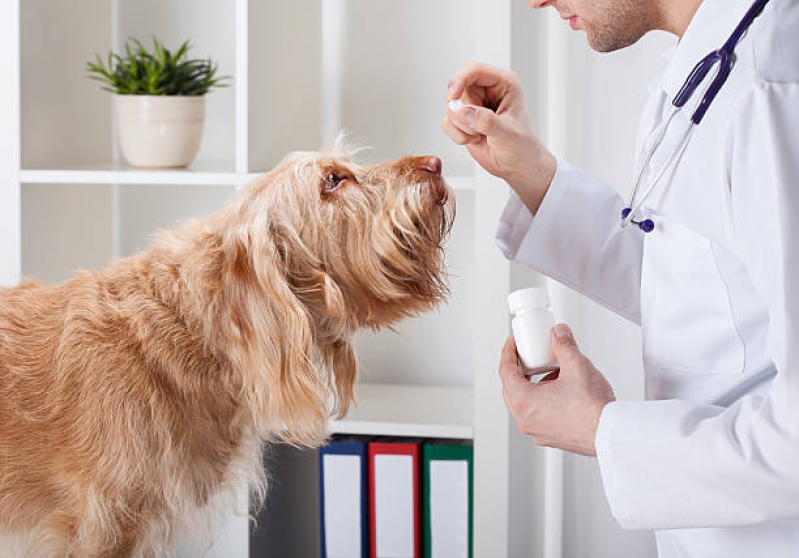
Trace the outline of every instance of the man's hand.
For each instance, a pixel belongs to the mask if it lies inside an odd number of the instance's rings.
[[[605,378],[579,350],[570,329],[564,325],[558,325],[553,330],[551,339],[552,349],[560,367],[559,372],[552,373],[537,384],[532,384],[524,375],[518,359],[515,342],[512,337],[508,339],[503,349],[499,371],[503,384],[503,392],[507,407],[513,416],[520,431],[530,436],[537,445],[557,448],[588,456],[596,456],[595,438],[601,413],[607,403],[615,400],[612,388]]]
[[[466,106],[454,112],[449,108],[441,124],[442,129],[453,142],[466,146],[471,156],[488,172],[506,181],[516,192],[532,213],[536,213],[555,175],[557,164],[555,157],[544,147],[534,132],[526,109],[519,79],[514,72],[483,64],[472,63],[466,66],[451,79],[448,88],[448,99],[460,99]]]

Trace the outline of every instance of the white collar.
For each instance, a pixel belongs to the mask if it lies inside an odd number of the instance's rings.
[[[733,33],[736,27],[752,4],[753,0],[704,0],[701,4],[678,44],[665,54],[671,59],[662,77],[660,85],[669,98],[674,98],[697,63],[713,51],[719,49]]]

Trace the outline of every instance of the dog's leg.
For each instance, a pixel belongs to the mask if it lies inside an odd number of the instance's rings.
[[[144,552],[137,548],[140,542],[140,532],[134,525],[130,525],[132,530],[125,529],[117,539],[110,543],[104,537],[75,539],[69,545],[69,551],[63,555],[69,558],[121,558],[146,557],[154,556],[154,553]]]
[[[74,537],[74,522],[63,514],[56,513],[49,516],[26,533],[24,537],[15,539],[17,546],[8,548],[0,546],[4,556],[23,556],[27,558],[48,558],[70,556],[70,546]]]
[[[141,518],[135,519],[126,515],[122,517],[106,517],[99,521],[83,517],[80,524],[73,530],[65,552],[51,556],[63,556],[71,558],[156,558],[156,551],[146,548],[148,544],[146,540],[146,526],[142,524]]]

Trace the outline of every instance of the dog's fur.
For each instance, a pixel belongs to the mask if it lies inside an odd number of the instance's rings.
[[[161,556],[168,549],[173,533],[241,479],[248,481],[255,501],[262,503],[267,485],[262,463],[263,444],[274,440],[312,447],[325,441],[329,416],[343,416],[352,400],[357,371],[351,336],[359,328],[379,328],[435,306],[447,292],[441,249],[453,218],[453,202],[439,173],[425,168],[428,158],[406,158],[386,165],[358,166],[339,144],[329,153],[295,153],[212,215],[189,223],[182,228],[159,233],[150,251],[116,261],[103,271],[81,271],[64,284],[49,286],[30,281],[11,289],[0,289],[0,530],[30,535],[31,555],[88,557],[103,556]]]

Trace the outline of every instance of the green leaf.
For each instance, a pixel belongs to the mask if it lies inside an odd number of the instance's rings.
[[[104,62],[98,53],[93,61],[87,62],[86,67],[90,79],[104,83],[103,89],[121,94],[152,95],[203,95],[215,88],[228,86],[229,77],[225,76],[217,77],[218,65],[210,59],[189,59],[188,55],[191,45],[189,40],[184,41],[173,54],[166,46],[153,36],[153,50],[148,50],[137,38],[131,38],[125,43],[123,54],[109,52]]]

